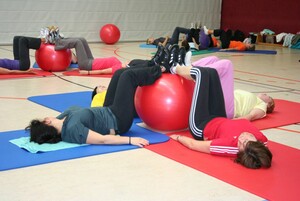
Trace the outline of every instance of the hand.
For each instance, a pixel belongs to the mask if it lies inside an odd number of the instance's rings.
[[[137,137],[131,137],[131,144],[134,145],[141,147],[143,147],[149,145],[149,141],[143,138]]]

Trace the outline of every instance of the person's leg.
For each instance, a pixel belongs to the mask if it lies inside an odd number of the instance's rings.
[[[219,29],[215,29],[214,31],[213,29],[213,35],[215,36],[219,36],[222,43],[221,48],[225,49],[229,47],[230,42],[231,38],[231,34],[229,37],[229,34],[223,30]]]
[[[211,35],[207,35],[205,34],[203,29],[201,29],[199,35],[199,50],[207,49],[210,45],[211,41]]]
[[[192,63],[192,66],[197,66],[202,67],[216,62],[220,60],[218,57],[214,56],[207,56],[209,57],[205,57],[198,60]]]
[[[231,61],[226,59],[222,59],[210,64],[203,65],[203,67],[207,67],[216,69],[218,73],[222,88],[224,99],[227,117],[228,118],[232,119],[234,115],[234,84],[233,69],[233,65]]]
[[[29,49],[34,49],[36,50],[40,48],[41,44],[41,40],[40,38],[24,37],[19,37],[18,40],[19,44],[17,48],[16,46],[16,49],[19,49],[19,58],[18,55],[20,66],[20,70],[27,70],[30,68],[30,64]]]
[[[193,136],[196,140],[203,140],[203,129],[201,126],[202,123],[207,121],[213,116],[226,116],[223,95],[219,78],[218,80],[218,75],[215,69],[198,67],[193,67],[190,71],[190,75],[195,81],[195,85],[191,107],[189,118],[189,127],[191,132]]]
[[[92,70],[92,67],[93,59],[90,58],[85,50],[84,45],[80,39],[76,38],[63,38],[65,39],[60,39],[56,40],[55,46],[55,50],[58,50],[75,48],[77,59],[78,57],[78,65],[81,70]]]
[[[19,51],[19,41],[22,36],[15,36],[13,39],[13,50],[14,60],[20,60]]]
[[[81,37],[79,38],[77,38],[81,40],[83,45],[88,58],[90,59],[94,59],[93,55],[92,54],[91,50],[85,38]]]
[[[127,66],[132,68],[138,66],[146,67],[153,66],[151,65],[150,64],[151,60],[133,59],[135,60],[131,60],[127,65]]]
[[[190,29],[188,29],[180,27],[176,27],[173,32],[172,37],[170,39],[170,44],[178,44],[179,38],[180,33],[185,34],[186,34],[190,33]]]
[[[118,81],[117,86],[114,91],[110,91],[109,92],[110,88],[108,88],[107,95],[110,93],[114,93],[114,99],[112,105],[108,106],[115,115],[117,119],[119,132],[122,133],[127,132],[131,127],[134,116],[135,107],[134,104],[134,99],[137,86],[144,86],[153,84],[162,74],[160,66],[155,66],[147,68],[129,68],[129,70],[125,70],[119,77]]]

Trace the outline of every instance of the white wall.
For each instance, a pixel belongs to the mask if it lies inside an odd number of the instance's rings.
[[[200,21],[204,24],[212,28],[220,28],[221,4],[222,0],[0,0],[0,44],[11,44],[13,36],[17,35],[34,36],[38,36],[41,27],[45,27],[51,25],[59,26],[62,33],[67,37],[84,37],[90,42],[100,42],[99,31],[102,26],[108,23],[112,23],[117,25],[121,32],[121,36],[120,41],[141,41],[151,36],[157,37],[170,35],[176,26],[190,27],[191,22]]]

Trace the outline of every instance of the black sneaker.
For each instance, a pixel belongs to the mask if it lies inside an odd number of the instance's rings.
[[[182,47],[179,49],[178,58],[178,63],[180,66],[185,65],[185,59],[186,51],[184,47]]]
[[[176,66],[178,62],[179,48],[178,44],[174,44],[174,46],[173,44],[170,50],[170,54],[169,63],[170,66]]]

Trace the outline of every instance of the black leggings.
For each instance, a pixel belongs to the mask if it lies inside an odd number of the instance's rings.
[[[203,140],[203,131],[205,126],[209,121],[215,117],[226,117],[225,105],[224,100],[223,93],[218,73],[217,73],[216,69],[205,67],[193,67],[190,72],[191,76],[195,79],[195,85],[191,107],[189,118],[189,127],[191,132],[193,136],[196,140]]]
[[[179,40],[179,37],[180,33],[185,34],[189,34],[191,31],[192,30],[180,27],[176,27],[173,32],[172,36],[169,41],[169,42],[171,45],[176,44],[178,44]]]
[[[30,68],[30,64],[29,49],[33,49],[37,50],[39,49],[41,44],[41,40],[40,38],[36,38],[20,36],[15,36],[13,40],[13,48],[14,60],[19,60],[20,66],[20,70],[27,70]]]
[[[132,124],[135,113],[134,99],[136,90],[138,86],[142,86],[149,85],[153,84],[162,74],[160,66],[154,66],[147,68],[143,67],[127,68],[123,68],[116,71],[113,76],[108,87],[107,93],[105,98],[104,105],[110,108],[113,113],[116,117],[118,126],[118,133],[122,133],[127,132],[130,128]]]
[[[221,48],[225,49],[229,47],[230,43],[230,42],[232,39],[232,30],[230,30],[230,29],[225,32],[224,30],[219,29],[215,29],[213,35],[216,36],[220,36],[220,39],[222,43]]]

